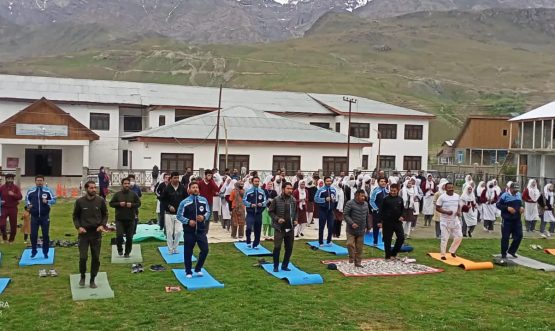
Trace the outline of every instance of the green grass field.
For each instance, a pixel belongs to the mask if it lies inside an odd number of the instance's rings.
[[[19,233],[15,246],[1,245],[0,249],[4,255],[0,277],[12,277],[12,282],[0,297],[0,330],[277,330],[553,330],[555,325],[555,274],[520,268],[497,267],[493,270],[468,272],[441,263],[426,256],[426,252],[439,250],[438,240],[410,240],[415,249],[414,257],[421,263],[446,269],[444,273],[416,276],[392,277],[346,278],[337,271],[329,271],[319,261],[334,257],[325,253],[311,251],[302,241],[296,242],[292,262],[309,273],[320,273],[324,279],[323,285],[293,287],[252,266],[256,259],[244,256],[230,244],[211,244],[206,267],[213,276],[225,284],[225,288],[192,292],[164,293],[164,286],[179,285],[168,266],[168,270],[158,273],[147,270],[140,274],[131,274],[130,266],[110,264],[110,233],[102,240],[101,271],[106,271],[116,298],[107,300],[72,302],[69,286],[69,274],[78,272],[78,253],[76,248],[56,248],[55,266],[60,277],[38,278],[39,266],[19,268],[18,258],[24,246]],[[53,208],[51,239],[73,239],[63,235],[75,232],[71,222],[72,201],[61,201]],[[499,240],[464,240],[459,254],[472,260],[485,261],[499,250]],[[141,244],[145,266],[164,263],[156,249],[163,242],[146,242]],[[549,241],[524,239],[521,251],[524,255],[546,262],[555,263],[555,257],[528,249],[530,243],[546,245]],[[154,217],[154,196],[146,195],[141,220]],[[377,257],[380,253],[365,246],[364,257]]]

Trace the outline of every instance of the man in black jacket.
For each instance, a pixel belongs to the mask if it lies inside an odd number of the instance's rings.
[[[294,239],[294,229],[297,224],[297,212],[296,201],[292,195],[293,187],[290,182],[284,183],[282,194],[274,199],[271,203],[269,209],[269,214],[272,220],[272,224],[275,229],[274,240],[273,260],[274,266],[274,272],[279,272],[279,260],[282,242],[285,242],[285,251],[284,258],[282,263],[281,270],[286,271],[291,271],[288,267],[289,261],[292,254]]]
[[[86,262],[87,264],[89,246],[91,251],[91,267],[90,288],[97,288],[94,280],[99,270],[100,262],[99,257],[101,249],[102,232],[104,232],[104,227],[107,223],[108,213],[105,200],[97,195],[95,181],[88,181],[85,185],[86,195],[76,200],[73,213],[73,220],[75,228],[78,230],[78,244],[80,257],[79,264],[79,268],[81,276],[79,284],[81,287],[85,287]]]
[[[167,239],[167,243],[169,254],[177,254],[179,242],[182,237],[182,229],[183,227],[181,222],[177,220],[176,214],[180,204],[187,196],[186,188],[179,182],[179,172],[172,172],[169,184],[165,188],[161,195],[161,203],[166,207],[165,211],[165,231]]]
[[[404,207],[403,199],[398,195],[399,191],[399,184],[392,184],[390,187],[389,195],[383,199],[382,206],[380,213],[382,224],[383,238],[385,254],[385,259],[387,260],[396,259],[397,255],[402,247],[404,240],[403,222],[404,220],[402,216]],[[392,250],[391,247],[392,237],[395,232],[396,239],[394,247]]]
[[[116,234],[116,243],[119,256],[124,255],[125,258],[129,258],[132,250],[132,243],[135,227],[135,219],[137,210],[141,205],[140,200],[136,193],[130,189],[130,181],[128,177],[121,180],[122,189],[114,194],[110,202],[110,207],[115,208]],[[124,234],[126,238],[125,245],[125,254],[123,250]]]

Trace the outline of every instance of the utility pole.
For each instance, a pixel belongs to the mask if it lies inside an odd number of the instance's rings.
[[[351,127],[351,117],[352,105],[353,103],[357,103],[357,99],[352,98],[348,97],[343,97],[343,101],[344,101],[349,103],[349,111],[348,130],[347,134],[348,138],[347,147],[347,173],[349,173],[350,163],[350,147]]]
[[[219,136],[220,116],[221,110],[222,92],[223,86],[221,83],[219,93],[218,111],[217,115],[216,134],[216,138],[214,152],[213,168],[217,168],[218,154],[219,140]]]

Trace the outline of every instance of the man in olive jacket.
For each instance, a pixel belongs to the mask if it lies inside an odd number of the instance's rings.
[[[124,178],[121,182],[122,186],[121,190],[114,194],[110,202],[110,207],[115,208],[116,234],[116,242],[118,253],[120,256],[124,254],[123,249],[123,239],[124,233],[126,238],[125,247],[125,258],[129,258],[132,248],[132,243],[135,227],[135,217],[138,209],[141,205],[140,200],[136,193],[130,189],[130,182],[129,178]]]
[[[88,181],[85,185],[86,195],[76,200],[73,213],[73,220],[75,228],[78,230],[78,244],[80,257],[79,264],[79,268],[81,276],[79,284],[81,287],[85,287],[85,277],[89,246],[91,251],[91,268],[90,287],[96,289],[95,278],[99,271],[100,261],[99,257],[101,249],[102,234],[107,223],[108,213],[105,200],[97,195],[95,181]]]
[[[354,263],[356,267],[362,267],[361,261],[364,243],[364,237],[367,230],[369,211],[365,189],[359,189],[355,194],[355,198],[347,202],[344,208],[344,217],[347,224],[346,230],[347,234],[347,245],[349,253],[349,262]]]
[[[294,239],[294,229],[297,224],[297,208],[296,201],[292,195],[293,187],[291,183],[288,182],[284,184],[283,190],[281,195],[272,200],[268,211],[272,220],[272,224],[275,230],[274,239],[273,261],[274,265],[274,272],[279,272],[279,260],[282,242],[285,242],[285,249],[284,258],[282,263],[281,270],[286,271],[291,271],[288,267],[289,261],[292,254]]]

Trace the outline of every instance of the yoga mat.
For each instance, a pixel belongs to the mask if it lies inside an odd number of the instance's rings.
[[[314,247],[325,252],[337,255],[348,255],[348,251],[347,248],[337,245],[333,242],[331,246],[326,246],[320,247],[319,242],[317,241],[306,242],[309,246]]]
[[[0,278],[0,294],[2,294],[5,289],[8,285],[8,283],[12,280],[9,278]]]
[[[131,253],[129,258],[125,258],[123,255],[119,256],[117,251],[117,247],[116,245],[112,245],[112,250],[111,263],[117,264],[138,263],[142,263],[143,261],[141,250],[141,245],[137,244],[133,244]]]
[[[31,249],[26,249],[24,250],[19,263],[19,266],[45,265],[51,265],[54,263],[55,249],[50,246],[48,255],[48,259],[45,259],[41,249],[40,248],[38,252],[34,258],[31,258]]]
[[[292,271],[281,271],[281,266],[277,273],[273,271],[273,264],[269,264],[262,264],[263,269],[270,274],[280,279],[284,279],[288,281],[290,285],[304,285],[319,284],[323,284],[323,280],[320,274],[309,274],[295,267],[291,262],[288,267]]]
[[[373,246],[373,235],[371,231],[370,233],[366,233],[364,239],[364,244],[378,249],[379,250],[383,251],[385,250],[384,245],[382,238],[382,234],[380,231],[378,238],[378,244],[377,246]],[[415,249],[412,246],[408,245],[403,245],[400,250],[400,252],[411,252]]]
[[[509,256],[505,259],[512,263],[516,264],[520,266],[528,267],[537,270],[544,270],[542,271],[550,272],[555,271],[555,265],[544,263],[518,254],[518,258],[514,258],[511,256]],[[501,258],[501,254],[496,254],[498,255],[494,255],[495,258]]]
[[[447,260],[441,260],[441,253],[428,253],[428,255],[433,258],[449,265],[454,266],[460,267],[467,271],[478,270],[484,270],[493,269],[493,262],[476,262],[462,258],[458,256],[454,258],[448,253],[446,256]]]
[[[236,248],[244,254],[248,256],[271,256],[272,252],[265,248],[264,246],[260,245],[259,244],[258,249],[249,248],[245,242],[235,242],[234,244]]]
[[[545,253],[553,255],[555,255],[555,249],[545,249],[545,251],[544,249]],[[1,263],[1,258],[0,261]]]
[[[160,229],[159,225],[138,224],[137,228],[136,233],[133,237],[133,242],[136,243],[144,241],[150,239],[155,239],[161,241],[166,241],[166,237],[164,231]]]
[[[168,265],[169,264],[183,264],[184,262],[184,246],[178,246],[178,254],[169,254],[169,251],[167,246],[160,246],[162,247],[158,247],[158,249],[162,257]],[[196,257],[194,256],[193,255],[192,260],[193,262],[197,261]]]
[[[97,299],[103,299],[114,298],[114,293],[109,284],[106,272],[101,272],[97,274],[95,279],[96,289],[89,288],[90,278],[90,273],[86,273],[85,287],[81,288],[79,285],[80,278],[80,274],[70,274],[70,284],[72,295],[73,301],[77,301]]]
[[[188,279],[186,278],[185,269],[172,269],[173,272],[178,281],[189,290],[192,291],[201,289],[218,288],[224,288],[224,284],[220,283],[209,274],[203,267],[201,270],[203,274],[203,277],[196,276],[194,273],[192,278]]]
[[[322,261],[323,264],[336,264],[337,270],[347,277],[361,277],[384,276],[420,275],[425,274],[439,273],[445,271],[442,269],[436,268],[414,263],[405,263],[399,260],[397,261],[386,261],[383,259],[363,259],[361,262],[362,268],[355,267],[353,263],[349,263],[348,260],[340,260]]]

